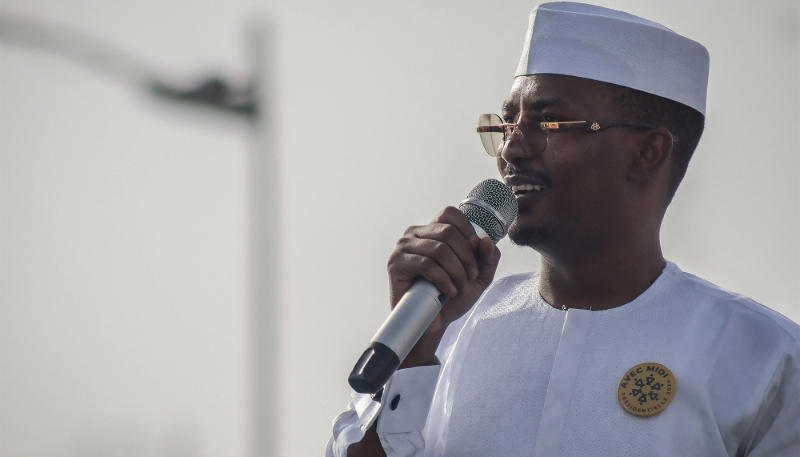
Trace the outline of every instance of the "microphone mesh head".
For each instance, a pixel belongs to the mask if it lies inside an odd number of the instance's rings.
[[[511,189],[500,181],[493,179],[487,179],[476,186],[468,195],[466,200],[459,205],[459,209],[466,215],[469,220],[483,229],[495,243],[505,236],[509,227],[517,215],[518,205]]]

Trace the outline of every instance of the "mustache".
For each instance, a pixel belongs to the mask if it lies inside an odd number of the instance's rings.
[[[545,183],[550,186],[551,182],[549,175],[546,173],[532,168],[522,167],[510,163],[506,163],[504,167],[500,169],[500,173],[503,178],[510,175],[527,178]]]

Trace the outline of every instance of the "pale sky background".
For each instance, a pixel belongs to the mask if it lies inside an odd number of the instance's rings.
[[[251,131],[244,120],[156,100],[65,59],[0,42],[0,456],[252,456],[248,261],[249,243],[248,152]],[[474,129],[478,114],[498,111],[513,79],[533,2],[433,2],[181,0],[98,1],[4,0],[0,13],[32,16],[79,28],[176,74],[203,75],[214,70],[237,78],[248,72],[243,27],[256,13],[269,16],[276,29],[276,99],[281,262],[278,437],[282,456],[322,455],[332,420],[349,402],[348,372],[388,312],[386,259],[406,226],[425,222],[446,205],[458,203],[477,182],[496,175],[493,161],[483,151]],[[747,1],[619,0],[596,2],[653,20],[706,45],[711,56],[707,130],[663,226],[664,254],[684,270],[751,297],[795,320],[800,320],[800,24],[797,0]],[[538,255],[503,243],[502,273],[538,269]]]

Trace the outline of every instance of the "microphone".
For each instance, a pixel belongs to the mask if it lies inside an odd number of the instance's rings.
[[[435,285],[423,278],[418,278],[397,304],[371,341],[370,345],[358,360],[348,379],[349,384],[356,392],[375,394],[385,385],[437,315],[448,297],[440,292]],[[505,236],[509,227],[517,215],[518,209],[517,201],[510,188],[501,182],[494,179],[487,179],[476,186],[459,205],[459,209],[467,216],[480,239],[489,236],[495,244]]]

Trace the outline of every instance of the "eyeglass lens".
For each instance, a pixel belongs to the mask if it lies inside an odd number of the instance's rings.
[[[504,142],[505,135],[504,131],[492,131],[490,132],[483,132],[479,133],[481,141],[485,150],[490,156],[495,157],[497,156]],[[479,117],[478,127],[496,127],[503,123],[501,118],[496,114],[484,114]]]
[[[546,148],[548,132],[540,126],[545,120],[541,114],[534,112],[526,112],[523,120],[515,119],[519,123],[506,126],[500,126],[504,123],[498,114],[484,114],[479,117],[478,127],[485,127],[487,131],[479,133],[484,148],[490,156],[495,157],[499,155],[504,144],[515,132],[522,135],[524,140],[523,148],[530,149],[535,152],[541,152]]]

